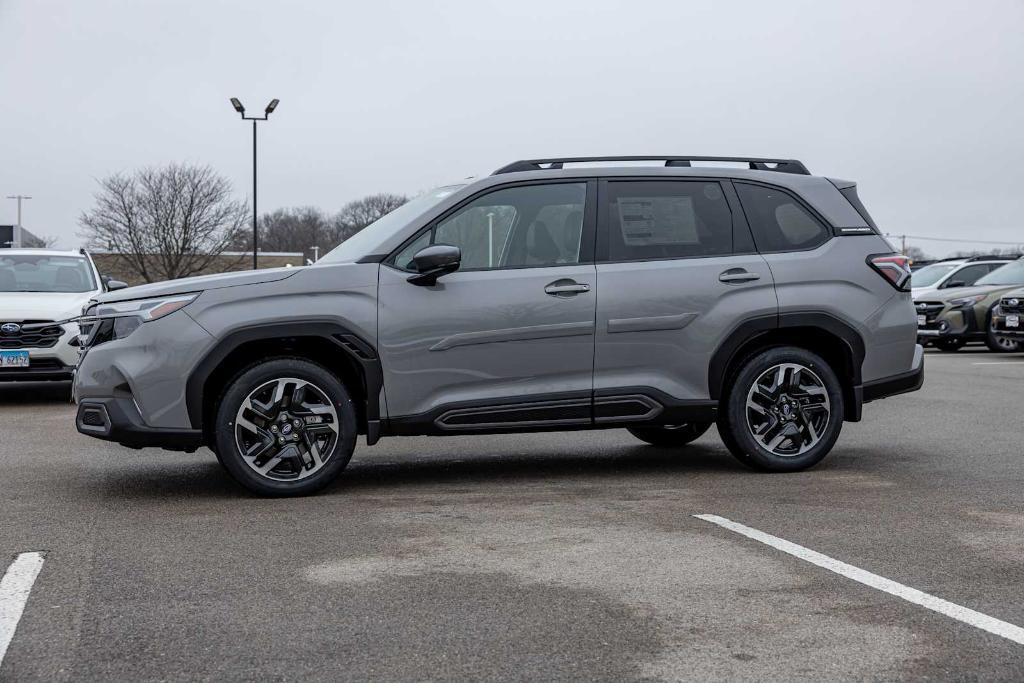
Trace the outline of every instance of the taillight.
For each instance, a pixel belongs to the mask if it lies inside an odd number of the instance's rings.
[[[883,255],[872,255],[867,258],[867,263],[882,276],[895,288],[900,291],[909,291],[911,286],[911,278],[910,259],[904,255],[894,254],[885,254]]]

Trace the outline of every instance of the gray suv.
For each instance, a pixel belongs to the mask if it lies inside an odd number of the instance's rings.
[[[83,353],[75,381],[78,431],[133,447],[156,446],[185,452],[208,446],[238,483],[261,495],[309,494],[332,481],[349,462],[359,433],[372,445],[383,436],[468,434],[625,427],[643,442],[675,448],[696,439],[715,422],[726,446],[741,462],[766,471],[796,471],[816,464],[831,450],[845,421],[858,421],[863,403],[921,387],[924,363],[910,294],[910,265],[880,236],[851,182],[813,176],[796,160],[705,157],[611,157],[515,161],[483,179],[430,191],[379,220],[309,267],[245,272],[170,281],[99,295],[83,312]],[[742,162],[740,168],[699,166],[706,161]]]

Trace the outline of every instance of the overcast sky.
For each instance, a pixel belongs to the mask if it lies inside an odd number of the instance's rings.
[[[493,169],[519,157],[647,153],[799,157],[815,173],[854,180],[875,220],[888,232],[948,238],[1024,242],[1024,3],[1020,0],[961,2],[783,2],[481,0],[417,2],[139,0],[0,0],[0,223],[14,223],[15,202],[1,197],[26,193],[24,226],[38,234],[59,237],[59,247],[79,246],[77,217],[91,205],[97,177],[172,161],[208,164],[231,179],[240,197],[251,194],[251,132],[227,103],[235,95],[256,113],[274,96],[282,103],[260,132],[260,209],[311,204],[332,212],[351,199],[377,191],[411,193]],[[936,256],[973,245],[910,240]]]

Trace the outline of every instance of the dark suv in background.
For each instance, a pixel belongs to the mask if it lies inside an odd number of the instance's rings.
[[[372,445],[382,436],[467,434],[624,427],[646,443],[680,448],[716,423],[724,443],[740,461],[762,470],[795,471],[815,465],[831,450],[845,421],[860,421],[862,403],[918,388],[923,380],[922,348],[917,345],[908,262],[880,236],[851,182],[813,176],[796,160],[694,157],[611,157],[515,161],[481,180],[428,192],[367,227],[311,267],[227,274],[148,285],[98,297],[86,310],[84,354],[75,381],[79,432],[128,445],[190,450],[207,445],[236,480],[261,495],[307,494],[329,483],[347,465],[359,433]],[[698,167],[705,161],[742,163],[744,168]]]

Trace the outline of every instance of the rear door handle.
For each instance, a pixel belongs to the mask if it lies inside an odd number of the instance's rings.
[[[545,293],[554,296],[566,297],[590,291],[590,285],[583,283],[578,283],[570,279],[561,279],[547,285],[544,289]]]
[[[726,283],[739,283],[759,280],[761,276],[756,273],[752,273],[742,268],[734,268],[722,272],[719,276],[719,281]]]

